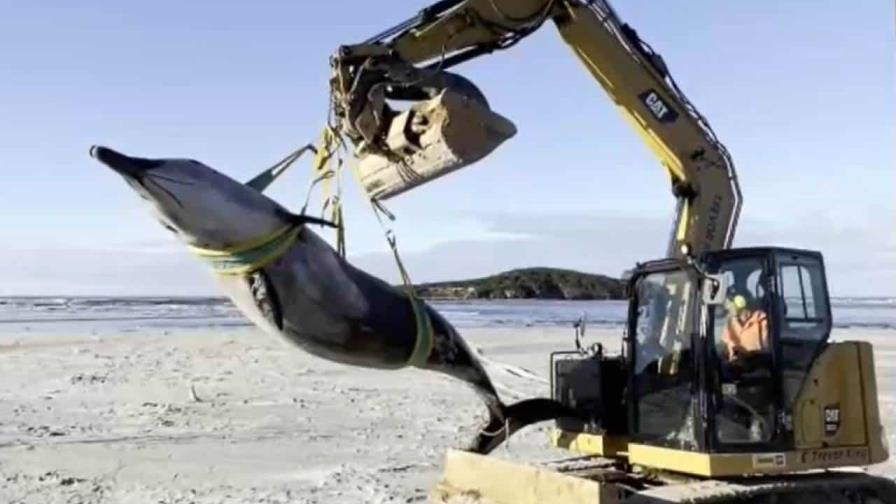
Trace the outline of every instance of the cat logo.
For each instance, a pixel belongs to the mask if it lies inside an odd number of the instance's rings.
[[[645,105],[654,117],[661,123],[667,123],[674,122],[677,118],[678,114],[673,110],[671,106],[664,101],[662,97],[653,90],[648,91],[640,94],[639,98]]]
[[[840,410],[839,405],[835,404],[836,405],[825,406],[824,411],[824,431],[826,436],[832,436],[836,434],[840,426]]]
[[[786,455],[783,453],[765,453],[761,454],[754,454],[752,458],[752,464],[754,469],[764,469],[781,468],[786,466]]]

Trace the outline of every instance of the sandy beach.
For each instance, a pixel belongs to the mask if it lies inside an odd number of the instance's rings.
[[[484,408],[466,385],[434,373],[415,370],[381,371],[336,365],[313,357],[253,328],[234,328],[223,330],[191,330],[102,335],[6,336],[0,349],[0,503],[68,503],[133,502],[172,503],[289,503],[425,502],[430,487],[437,481],[445,449],[465,445],[484,416]],[[465,329],[463,335],[490,360],[488,368],[505,401],[548,393],[548,353],[572,345],[571,328]],[[896,330],[835,330],[837,339],[868,339],[875,344],[882,414],[888,424],[890,446],[896,446]],[[563,457],[565,453],[548,447],[547,432],[550,422],[523,431],[495,453],[505,458],[545,460]],[[622,329],[589,329],[589,338],[616,350]],[[896,474],[896,462],[871,468],[877,474]]]

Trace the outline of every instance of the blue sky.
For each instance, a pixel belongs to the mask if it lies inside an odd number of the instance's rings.
[[[94,142],[148,157],[193,157],[243,180],[316,135],[325,119],[329,54],[341,43],[357,42],[405,18],[424,5],[415,1],[245,2],[180,1],[130,2],[0,1],[0,225],[0,261],[8,268],[0,294],[203,294],[216,292],[207,272],[153,220],[125,184],[86,155]],[[894,168],[894,48],[892,3],[869,0],[849,2],[746,2],[617,0],[616,9],[663,55],[682,88],[708,118],[733,155],[746,199],[737,245],[779,244],[819,249],[825,254],[834,295],[896,295],[896,172]],[[616,275],[635,262],[662,255],[673,208],[665,174],[549,25],[512,49],[456,68],[483,89],[495,110],[514,120],[520,132],[485,161],[389,202],[399,219],[395,227],[412,275],[418,281],[475,276],[520,266],[551,265]],[[396,278],[379,229],[357,194],[349,192],[349,252],[355,263],[387,278]],[[288,206],[298,209],[308,180],[306,163],[282,180],[272,195]]]

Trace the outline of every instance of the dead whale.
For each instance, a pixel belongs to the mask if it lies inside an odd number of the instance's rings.
[[[327,222],[292,213],[260,192],[192,159],[145,159],[127,156],[105,147],[91,147],[92,156],[121,175],[140,197],[148,201],[161,224],[211,265],[226,294],[247,318],[269,333],[279,335],[312,354],[335,362],[377,368],[399,368],[410,365],[447,374],[470,384],[488,408],[489,420],[468,449],[487,454],[518,429],[532,423],[571,414],[555,401],[544,399],[529,399],[507,406],[501,401],[485,369],[458,332],[433,308],[351,265],[307,226]]]

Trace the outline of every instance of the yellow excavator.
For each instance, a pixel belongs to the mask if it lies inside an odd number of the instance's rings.
[[[553,398],[579,413],[575,418],[559,418],[551,438],[554,445],[575,452],[577,457],[551,464],[527,465],[462,451],[448,452],[443,478],[431,496],[435,502],[536,503],[776,501],[896,502],[894,482],[851,469],[886,461],[888,450],[879,412],[872,348],[866,341],[830,342],[832,317],[821,253],[777,247],[731,248],[742,200],[732,159],[707,122],[676,85],[664,61],[604,0],[441,0],[402,23],[359,44],[340,46],[331,59],[331,125],[353,145],[360,180],[371,197],[382,201],[482,159],[517,131],[511,121],[491,110],[486,99],[471,81],[447,70],[465,61],[510,48],[549,20],[667,170],[678,208],[665,258],[638,264],[628,275],[629,311],[620,355],[608,355],[599,346],[551,354],[551,390]]]

